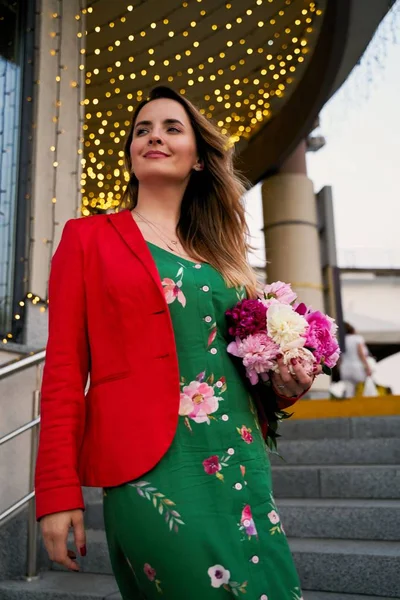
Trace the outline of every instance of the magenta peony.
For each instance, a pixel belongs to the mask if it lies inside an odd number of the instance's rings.
[[[313,353],[317,363],[322,363],[329,367],[333,367],[337,362],[340,352],[338,343],[335,337],[336,329],[336,324],[331,318],[318,311],[313,311],[305,316],[309,326],[306,333],[306,338],[305,347],[313,349]]]
[[[226,311],[226,316],[228,321],[229,333],[232,337],[238,337],[242,339],[249,335],[251,335],[266,329],[266,313],[267,309],[261,301],[257,299],[253,300],[245,299],[236,304],[232,309]]]

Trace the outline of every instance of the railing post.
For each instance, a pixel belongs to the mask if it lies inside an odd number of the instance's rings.
[[[38,525],[36,521],[35,500],[35,496],[29,501],[28,512],[27,545],[27,571],[26,578],[29,582],[37,577],[38,530]],[[29,490],[34,490],[34,479],[37,451],[39,431],[39,425],[36,425],[31,432],[30,472],[29,483]],[[39,415],[40,411],[40,396],[41,376],[42,364],[36,365],[36,385],[33,393],[32,414],[32,420],[36,419]]]

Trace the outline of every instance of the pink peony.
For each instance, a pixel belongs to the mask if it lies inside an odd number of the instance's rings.
[[[252,516],[252,512],[250,506],[251,505],[246,505],[243,510],[242,512],[241,519],[241,524],[244,528],[248,536],[257,536],[257,530]]]
[[[187,416],[192,419],[197,423],[207,422],[210,425],[210,420],[208,415],[217,411],[219,407],[219,398],[214,395],[214,389],[205,382],[193,381],[188,385],[183,387],[183,390],[180,395],[179,416]]]
[[[242,339],[251,334],[253,334],[266,329],[266,308],[260,300],[256,299],[244,299],[235,305],[233,308],[226,311],[226,315],[229,329],[228,330],[229,334],[234,337],[238,337]]]
[[[156,576],[156,572],[147,562],[144,566],[144,572],[150,581],[154,581],[154,580]]]
[[[311,351],[303,347],[294,347],[283,352],[283,363],[287,366],[289,371],[294,377],[296,374],[292,365],[291,362],[292,359],[296,359],[299,365],[303,367],[308,375],[311,376],[313,372],[313,367],[315,363],[315,357]],[[279,371],[279,367],[276,364],[275,371]]]
[[[204,460],[202,464],[203,464],[204,469],[207,474],[212,475],[216,473],[222,469],[218,456],[214,455]]]
[[[335,335],[337,328],[335,322],[329,317],[318,311],[315,311],[305,316],[308,323],[308,328],[306,332],[306,339],[305,346],[313,349],[314,356],[317,362],[325,364],[329,367],[333,367],[336,363],[339,357],[340,351],[338,343]]]
[[[263,291],[266,299],[272,298],[276,298],[280,303],[285,304],[291,304],[297,299],[297,295],[293,291],[291,288],[291,285],[280,281],[277,281],[264,287]]]
[[[258,334],[248,336],[241,341],[238,336],[235,341],[230,343],[227,348],[228,352],[235,356],[239,357],[243,359],[243,364],[246,368],[246,373],[250,381],[254,386],[258,381],[258,375],[262,373],[266,375],[274,366],[276,361],[276,357],[279,352],[279,346],[265,333],[256,333]]]

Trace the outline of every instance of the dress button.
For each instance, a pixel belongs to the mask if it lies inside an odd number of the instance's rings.
[[[245,528],[249,527],[251,525],[251,521],[247,519],[243,521],[243,524]]]
[[[201,269],[202,265],[200,264],[196,264],[195,263],[194,268],[199,269]]]
[[[236,483],[234,486],[234,488],[238,491],[242,490],[242,486],[243,487],[241,483]]]
[[[221,418],[222,420],[226,422],[227,421],[229,420],[229,416],[227,414],[223,414]]]
[[[234,456],[235,450],[233,448],[229,448],[227,451],[228,455],[232,456],[233,454]]]
[[[268,596],[264,594],[262,595],[261,595],[259,600],[268,600]]]
[[[254,564],[258,564],[259,562],[259,557],[256,555],[255,555],[251,558],[251,562]]]
[[[205,285],[201,288],[204,292],[208,292],[210,288],[208,287],[210,286]]]
[[[211,348],[210,352],[214,355],[217,354],[218,350],[215,348]]]
[[[204,318],[205,322],[210,323],[212,321],[212,317],[208,315]]]

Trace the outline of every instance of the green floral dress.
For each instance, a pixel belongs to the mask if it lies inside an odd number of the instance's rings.
[[[173,323],[181,377],[180,418],[173,444],[157,466],[141,478],[118,487],[104,490],[105,525],[113,570],[124,600],[163,598],[167,600],[221,600],[236,597],[251,600],[300,600],[302,596],[298,578],[272,493],[270,462],[258,423],[255,406],[243,380],[226,351],[227,341],[226,310],[244,297],[244,289],[227,288],[221,275],[209,264],[199,264],[181,258],[148,242],[148,246],[157,265]],[[148,392],[161,394],[162,381],[149,381]]]

